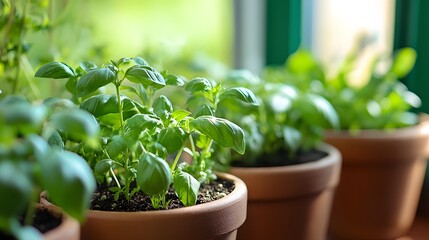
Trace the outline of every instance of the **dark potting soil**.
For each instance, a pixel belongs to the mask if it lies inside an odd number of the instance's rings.
[[[100,186],[95,192],[91,201],[90,209],[94,210],[113,211],[131,212],[138,211],[146,211],[155,210],[151,203],[149,196],[140,191],[136,193],[128,201],[122,194],[117,201],[114,201],[114,194],[104,186]],[[219,178],[208,184],[203,184],[201,185],[197,199],[197,204],[200,204],[213,201],[221,198],[231,193],[235,187],[233,182]],[[166,209],[171,209],[184,207],[184,206],[174,192],[174,188],[170,188],[166,196],[166,200],[169,203]]]
[[[233,162],[232,165],[236,167],[267,167],[284,166],[300,164],[316,161],[328,155],[326,152],[315,149],[307,150],[308,151],[299,150],[296,155],[297,156],[291,157],[287,151],[281,149],[279,152],[265,155],[258,159],[254,162],[247,161],[244,159],[238,160]]]
[[[45,208],[37,208],[35,212],[32,226],[36,228],[39,232],[44,233],[55,228],[61,224],[62,220],[60,215],[53,214]],[[15,238],[9,235],[3,234],[5,233],[0,232],[0,239],[5,240],[14,240]],[[23,218],[22,216],[21,223],[22,224],[23,222]]]

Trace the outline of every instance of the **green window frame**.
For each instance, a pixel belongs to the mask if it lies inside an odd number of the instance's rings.
[[[429,1],[425,0],[396,0],[394,36],[394,49],[398,49],[404,47],[413,47],[417,52],[417,60],[413,69],[407,77],[403,79],[403,81],[407,87],[421,98],[422,102],[422,106],[416,111],[429,113],[429,74],[428,70],[429,64],[429,16],[427,13],[429,9]]]
[[[302,0],[266,0],[266,34],[265,47],[266,53],[265,58],[266,65],[279,65],[283,64],[287,57],[292,53],[297,50],[301,43],[301,30]]]

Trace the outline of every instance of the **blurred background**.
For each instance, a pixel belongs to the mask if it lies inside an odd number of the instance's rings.
[[[335,69],[360,38],[368,45],[361,60],[362,69],[361,76],[365,75],[365,66],[374,56],[387,55],[402,47],[413,47],[417,52],[417,61],[412,72],[402,81],[422,99],[422,106],[417,111],[429,113],[429,84],[427,73],[429,58],[429,1],[417,0],[203,0],[155,0],[0,0],[0,92],[9,93],[18,89],[31,99],[40,99],[53,95],[62,95],[64,82],[34,78],[34,73],[42,64],[52,61],[64,61],[75,67],[81,62],[90,61],[101,64],[123,57],[141,56],[158,69],[167,69],[174,73],[178,72],[188,78],[202,76],[214,78],[222,76],[228,68],[245,68],[259,75],[265,66],[282,65],[290,54],[300,48],[309,49],[326,67]],[[16,21],[11,21],[11,15]]]
[[[247,68],[258,75],[266,65],[281,65],[291,53],[302,47],[309,50],[329,68],[335,69],[360,39],[364,38],[367,45],[361,59],[362,70],[359,74],[364,75],[365,66],[374,56],[388,54],[396,49],[407,46],[417,49],[418,57],[414,70],[404,81],[409,88],[423,99],[422,111],[429,112],[429,95],[426,90],[429,86],[425,78],[425,65],[429,60],[429,35],[427,31],[429,20],[424,11],[429,10],[428,1],[408,0],[199,0],[154,1],[145,0],[0,0],[0,11],[0,80],[3,84],[2,91],[8,92],[13,78],[22,78],[21,84],[29,82],[28,95],[39,98],[58,90],[55,83],[32,78],[35,69],[45,63],[53,60],[76,64],[83,61],[92,61],[100,64],[122,57],[142,56],[154,66],[175,72],[179,71],[188,78],[204,75],[215,78],[221,76],[227,68]],[[15,18],[20,19],[10,26],[9,15],[15,5]],[[16,64],[20,67],[20,73],[10,71]],[[45,86],[36,90],[35,85]]]

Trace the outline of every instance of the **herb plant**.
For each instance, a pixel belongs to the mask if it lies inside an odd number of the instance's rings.
[[[301,152],[307,152],[314,149],[321,141],[323,137],[323,131],[327,128],[337,128],[339,124],[336,112],[330,103],[324,98],[318,94],[301,91],[296,87],[278,80],[277,78],[269,77],[262,79],[246,70],[233,70],[225,80],[225,84],[246,86],[252,89],[258,97],[260,105],[258,108],[246,107],[236,102],[232,98],[222,102],[222,108],[224,110],[220,114],[229,118],[233,121],[242,126],[246,133],[246,140],[248,149],[244,158],[243,164],[253,166],[289,165],[298,163],[297,155]],[[232,159],[235,160],[241,159],[241,157],[232,155]],[[287,156],[289,160],[285,163],[284,161]]]
[[[328,70],[310,53],[302,49],[297,51],[289,57],[283,69],[273,69],[267,74],[276,76],[280,79],[283,75],[282,80],[290,83],[306,91],[318,93],[327,98],[339,114],[341,129],[348,129],[354,132],[364,129],[389,129],[413,125],[418,122],[418,114],[409,111],[420,106],[421,102],[419,97],[408,89],[399,79],[403,78],[410,72],[414,65],[417,53],[411,48],[404,48],[387,57],[378,56],[372,61],[368,70],[369,74],[367,78],[362,79],[360,84],[353,83],[353,73],[357,69],[360,56],[365,47],[365,43],[359,43],[348,55],[344,60],[336,73],[332,76],[327,75]]]
[[[31,226],[35,209],[35,203],[39,202],[40,191],[46,191],[50,199],[72,217],[82,221],[85,216],[85,211],[89,206],[90,199],[95,188],[95,182],[90,169],[83,158],[72,152],[64,150],[64,146],[73,146],[77,141],[90,148],[93,145],[99,131],[98,125],[93,117],[88,113],[79,109],[68,100],[50,98],[39,104],[33,104],[19,96],[9,95],[0,101],[0,191],[3,195],[0,199],[0,231],[8,235],[12,235],[18,239],[42,239],[41,234]],[[23,222],[19,221],[23,216]]]
[[[226,119],[215,116],[219,99],[232,98],[251,103],[255,100],[253,93],[244,88],[224,89],[204,78],[197,78],[186,82],[182,79],[165,71],[160,73],[139,56],[135,58],[122,58],[100,67],[93,64],[86,63],[74,69],[62,62],[51,62],[41,67],[36,73],[36,77],[55,78],[68,78],[67,87],[71,92],[74,100],[80,104],[80,108],[86,110],[96,118],[101,128],[100,148],[94,151],[79,147],[77,152],[86,158],[100,184],[106,183],[112,186],[110,190],[114,192],[116,200],[123,196],[129,200],[138,190],[150,195],[153,208],[166,208],[167,203],[165,195],[171,185],[185,207],[196,203],[198,191],[201,183],[210,181],[216,177],[212,170],[212,145],[214,141],[222,147],[231,148],[241,154],[245,152],[244,132],[240,127]],[[192,113],[187,109],[176,109],[167,96],[156,94],[167,86],[178,89],[184,88],[194,96],[205,98],[194,108]],[[189,163],[179,160],[185,151],[193,160]],[[114,94],[100,93],[102,88],[114,87]]]

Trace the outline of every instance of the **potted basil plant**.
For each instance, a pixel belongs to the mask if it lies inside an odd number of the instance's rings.
[[[75,148],[76,152],[85,157],[93,170],[98,182],[98,189],[94,195],[86,223],[83,226],[82,239],[102,238],[107,239],[125,238],[130,239],[152,238],[199,239],[234,239],[237,228],[241,226],[246,216],[247,190],[243,182],[232,175],[213,172],[212,144],[216,143],[242,154],[245,150],[244,133],[241,128],[227,119],[216,117],[217,103],[224,98],[232,98],[251,103],[254,99],[253,93],[245,88],[224,89],[205,78],[196,78],[186,82],[182,79],[165,71],[160,73],[139,56],[135,58],[122,58],[99,67],[94,64],[84,63],[75,70],[63,62],[51,62],[41,67],[36,73],[36,77],[55,78],[68,78],[66,85],[71,92],[74,100],[80,104],[80,108],[90,112],[97,120],[101,128],[100,149]],[[184,89],[194,95],[204,96],[207,101],[202,102],[193,113],[187,109],[176,109],[168,97],[158,93],[167,86],[176,90]],[[219,188],[227,188],[226,193],[219,193],[206,199],[206,195]],[[103,89],[108,92],[109,85],[113,87],[113,94],[101,93]]]
[[[334,147],[322,143],[324,129],[338,127],[338,118],[334,109],[328,101],[319,95],[300,91],[296,87],[284,83],[271,76],[262,79],[246,70],[233,70],[224,82],[226,84],[248,86],[257,95],[260,108],[252,108],[246,107],[232,99],[225,99],[222,103],[220,115],[228,118],[234,121],[244,129],[246,138],[247,150],[243,157],[233,153],[226,157],[226,165],[231,166],[230,172],[244,180],[249,190],[248,214],[245,224],[238,230],[238,239],[325,239],[327,232],[332,196],[338,183],[341,160],[340,154]]]
[[[340,184],[334,200],[331,227],[332,235],[359,238],[394,238],[403,236],[408,230],[413,222],[422,185],[427,161],[427,147],[429,139],[428,121],[419,122],[418,114],[409,111],[420,105],[420,98],[407,89],[399,79],[407,75],[414,65],[416,54],[412,48],[402,48],[391,57],[391,64],[386,71],[379,73],[375,67],[378,61],[374,63],[368,83],[360,88],[350,87],[347,82],[348,78],[347,69],[342,68],[336,78],[328,80],[327,84],[334,82],[343,82],[335,88],[328,89],[327,96],[339,112],[343,132],[328,132],[326,140],[340,149],[344,155],[344,165]],[[350,57],[350,61],[344,65],[353,64],[354,59]],[[349,118],[355,116],[353,120]]]
[[[327,70],[308,52],[301,50],[292,55],[291,59],[302,64],[287,64],[288,71],[295,76],[305,76],[314,81],[303,81],[311,91],[317,91],[327,98],[338,112],[341,131],[329,129],[326,133],[326,141],[339,149],[343,156],[343,162],[340,183],[335,194],[330,226],[330,234],[332,238],[363,239],[391,239],[403,236],[408,230],[413,222],[425,171],[427,155],[427,147],[429,139],[428,122],[422,120],[417,113],[409,111],[420,106],[420,99],[399,80],[408,74],[414,66],[416,52],[410,48],[404,48],[386,57],[378,56],[372,61],[367,70],[368,74],[359,84],[353,83],[353,74],[358,68],[358,60],[366,46],[363,42],[359,43],[344,60],[337,73],[332,78],[326,75]],[[310,88],[311,84],[317,88]]]
[[[84,159],[78,155],[64,149],[64,145],[72,145],[77,141],[90,147],[97,138],[99,128],[94,118],[87,112],[79,109],[67,99],[48,99],[42,103],[31,103],[21,96],[9,95],[0,100],[0,190],[2,194],[0,198],[0,239],[78,239],[80,230],[78,220],[82,222],[85,218],[85,213],[96,185],[91,171]],[[40,195],[43,190],[58,207],[45,203],[38,204]]]

